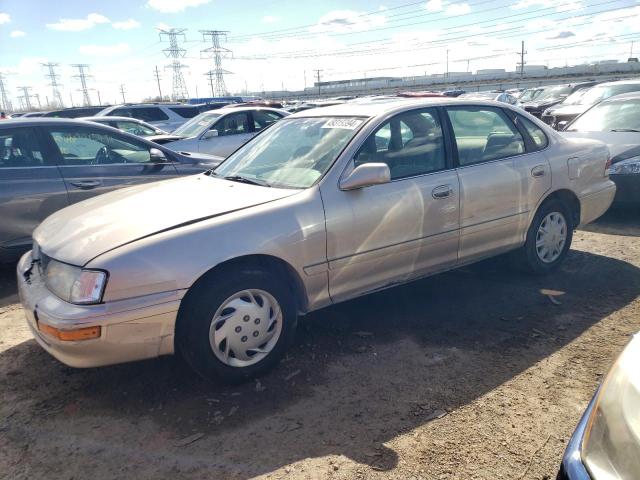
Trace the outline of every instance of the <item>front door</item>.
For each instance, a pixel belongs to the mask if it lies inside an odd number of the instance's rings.
[[[13,259],[30,245],[32,232],[39,223],[52,213],[68,205],[67,192],[60,172],[42,142],[37,128],[31,127],[0,128],[0,220],[0,258]]]
[[[202,138],[198,143],[198,152],[226,157],[250,139],[255,133],[251,131],[248,112],[236,112],[238,113],[228,114],[214,124],[212,128],[218,131],[218,137]]]
[[[435,109],[420,109],[398,115],[383,123],[365,142],[353,160],[352,167],[369,162],[388,164],[392,182],[344,192],[337,185],[323,184],[321,190],[326,215],[329,291],[333,300],[338,301],[452,266],[457,262],[459,215],[459,184],[456,171],[452,168],[447,154],[439,115]]]
[[[46,129],[50,139],[58,154],[58,163],[68,191],[70,203],[74,203],[115,189],[174,177],[178,174],[174,165],[166,159],[152,157],[150,146],[120,134],[95,128],[80,126],[53,126]]]

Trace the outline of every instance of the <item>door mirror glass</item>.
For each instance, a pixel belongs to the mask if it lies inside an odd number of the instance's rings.
[[[205,139],[207,139],[217,137],[219,136],[219,133],[217,129],[212,129],[207,131],[206,131],[202,138]]]
[[[340,181],[340,188],[343,190],[352,190],[374,185],[384,184],[390,182],[391,175],[388,165],[384,163],[365,163],[358,166]]]

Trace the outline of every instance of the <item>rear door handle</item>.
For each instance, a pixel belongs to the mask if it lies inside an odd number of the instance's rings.
[[[534,177],[542,177],[546,175],[545,165],[539,165],[534,167],[533,167],[531,171],[531,176]]]
[[[432,197],[435,199],[441,199],[449,197],[453,192],[452,186],[448,185],[442,185],[435,187],[432,191]]]
[[[92,180],[89,180],[85,181],[80,181],[70,182],[71,184],[72,185],[80,189],[85,190],[89,190],[98,187],[102,185],[101,181]]]

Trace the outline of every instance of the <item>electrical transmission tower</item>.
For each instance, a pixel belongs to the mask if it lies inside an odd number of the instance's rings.
[[[91,106],[91,101],[89,95],[89,90],[86,81],[89,76],[85,70],[89,68],[89,65],[85,64],[73,64],[72,67],[78,68],[78,74],[73,76],[75,78],[79,78],[81,83],[81,89],[79,89],[83,95],[83,106]]]
[[[213,96],[223,96],[227,94],[227,90],[223,75],[233,73],[222,69],[222,59],[232,55],[232,52],[228,49],[221,47],[220,42],[222,38],[226,41],[226,37],[227,31],[209,30],[200,30],[203,36],[203,41],[207,42],[208,38],[212,46],[201,51],[201,55],[205,58],[212,58],[214,62],[214,68],[205,74],[209,79],[210,84]]]
[[[40,64],[47,68],[49,72],[45,75],[50,81],[49,86],[53,87],[52,88],[52,95],[53,103],[58,105],[60,107],[64,106],[62,98],[60,91],[60,86],[58,82],[59,75],[55,73],[55,67],[60,65],[57,63],[53,63],[52,62]]]
[[[0,75],[0,106],[3,111],[12,111],[12,105],[10,101],[6,92],[5,77],[1,72]]]
[[[173,28],[168,30],[159,29],[159,34],[161,42],[168,38],[169,43],[169,47],[163,50],[163,51],[168,58],[172,58],[172,63],[164,68],[171,68],[173,72],[172,101],[188,99],[188,93],[185,81],[181,70],[187,66],[180,62],[180,58],[185,57],[186,50],[180,47],[178,43],[178,37],[181,36],[184,42],[185,37],[184,33],[187,29],[179,29]]]
[[[27,86],[16,87],[22,91],[23,95],[19,97],[18,98],[23,100],[23,104],[24,108],[28,111],[32,111],[33,107],[30,100],[33,95],[30,94],[31,87]]]

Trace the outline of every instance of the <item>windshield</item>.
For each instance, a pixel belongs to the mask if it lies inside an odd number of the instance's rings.
[[[586,105],[593,105],[612,96],[640,90],[640,83],[633,84],[624,84],[606,85],[596,86],[587,91],[582,98],[581,104]]]
[[[198,115],[182,125],[172,132],[172,134],[188,137],[198,136],[208,129],[212,125],[210,124],[222,115],[218,113],[205,112]]]
[[[579,90],[578,90],[567,97],[562,103],[562,105],[574,105],[579,104],[582,102],[582,98],[589,89],[590,88],[584,88]]]
[[[572,124],[567,131],[581,131],[592,132],[622,130],[622,131],[635,130],[640,131],[640,99],[628,99],[624,101],[614,101],[602,103],[587,111]]]
[[[530,101],[537,97],[542,91],[542,89],[528,89],[523,92],[519,98],[519,101],[523,103],[526,102]]]
[[[318,117],[316,118],[304,118],[284,119],[278,122],[234,153],[214,171],[214,175],[222,177],[233,177],[281,188],[308,188],[327,171],[342,150],[357,132],[364,122],[365,118],[349,117]]]
[[[566,86],[557,86],[551,87],[546,88],[537,96],[535,98],[536,101],[539,101],[551,98],[556,98],[564,95],[568,95],[571,93],[572,87]]]

